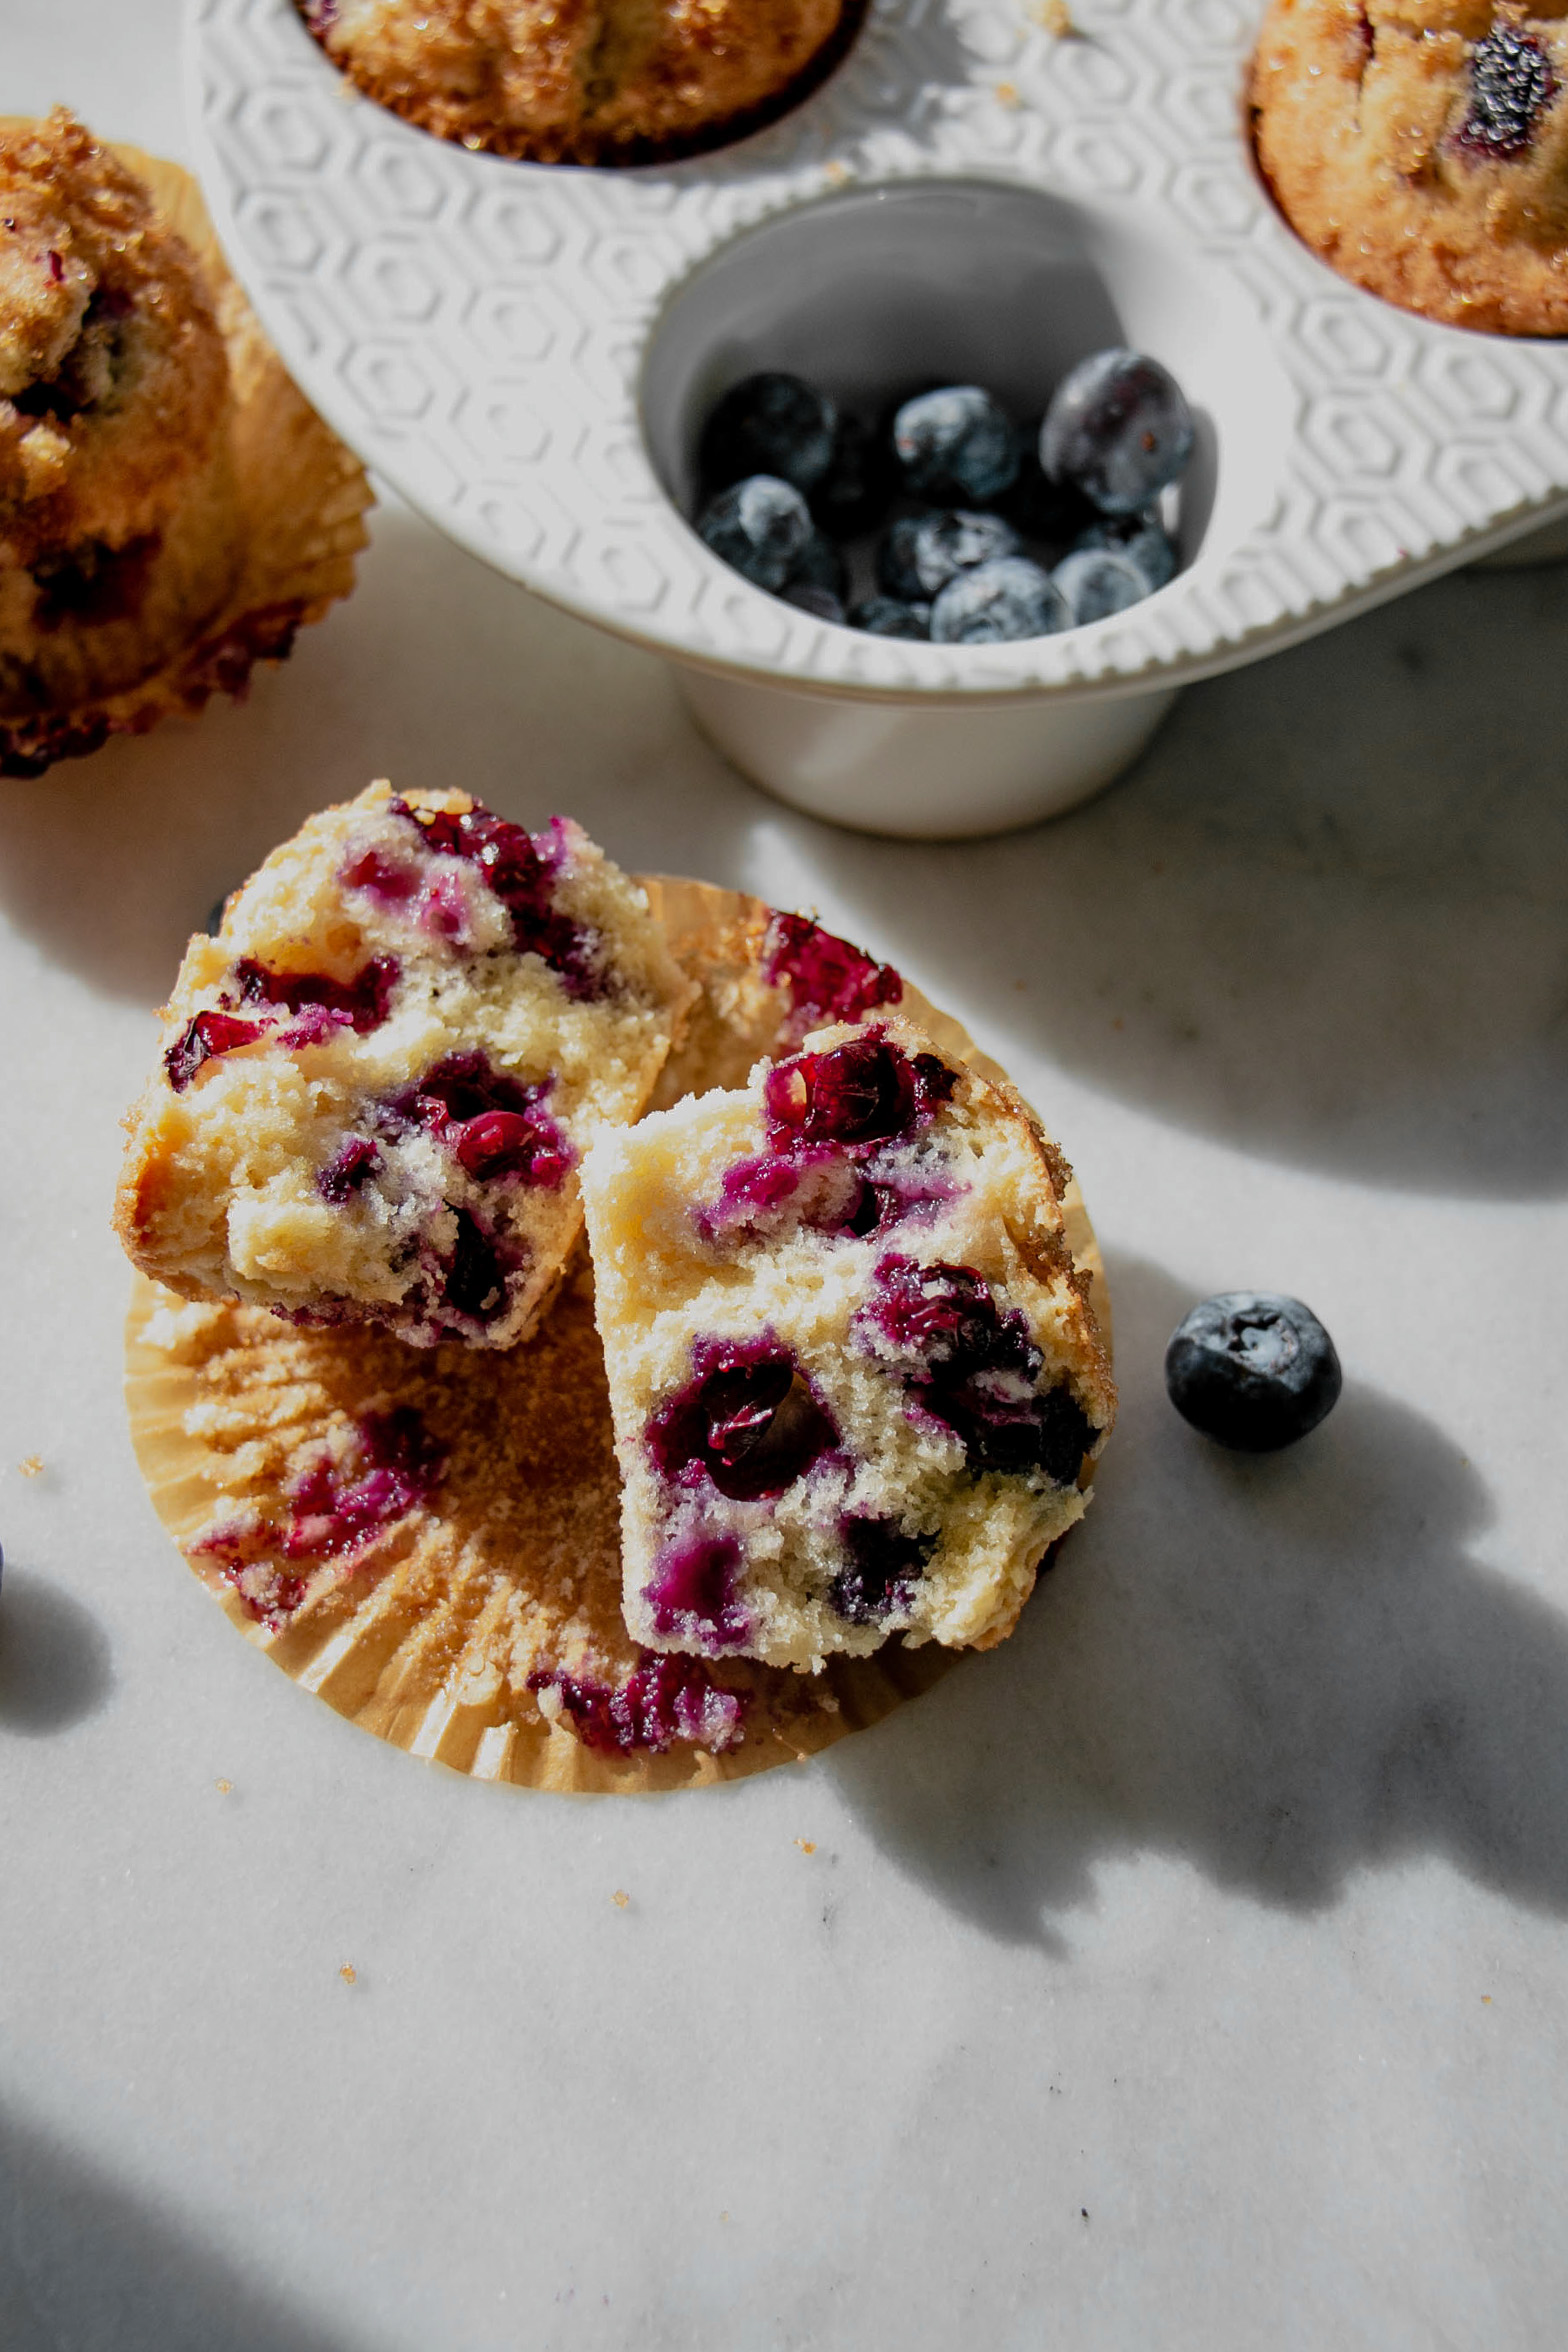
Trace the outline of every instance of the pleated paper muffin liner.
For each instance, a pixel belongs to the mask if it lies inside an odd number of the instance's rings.
[[[310,407],[277,357],[225,263],[196,180],[178,166],[119,144],[113,151],[150,188],[161,216],[193,247],[206,273],[228,353],[235,398],[231,432],[239,542],[233,583],[218,611],[203,618],[185,647],[136,684],[40,714],[0,718],[0,776],[35,777],[58,760],[90,753],[115,734],[142,734],[166,717],[197,714],[216,692],[241,698],[256,662],[284,660],[300,628],[318,620],[354,587],[355,557],[367,542],[364,513],[374,500],[364,469]]]
[[[449,1345],[421,1351],[367,1328],[296,1329],[250,1307],[185,1303],[138,1275],[126,1330],[126,1388],[133,1444],[158,1515],[236,1627],[298,1683],[380,1738],[477,1778],[561,1791],[635,1793],[711,1785],[805,1758],[880,1719],[955,1668],[959,1653],[891,1642],[871,1660],[835,1660],[814,1677],[735,1660],[653,1659],[630,1640],[621,1617],[620,1494],[606,1384],[585,1254],[534,1339],[504,1354]],[[755,898],[657,877],[646,884],[676,954],[705,988],[671,1078],[676,1092],[730,1082],[784,1038],[785,998],[762,979],[762,943],[771,911]],[[948,1054],[1000,1076],[958,1025],[906,986],[901,1007]],[[1105,1330],[1104,1271],[1075,1185],[1067,1203],[1070,1241]]]

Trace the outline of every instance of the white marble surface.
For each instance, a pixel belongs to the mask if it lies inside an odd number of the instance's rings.
[[[479,2352],[987,2345],[1001,2352],[1556,2346],[1568,2277],[1561,2209],[1568,1822],[1568,1571],[1561,1538],[1568,1266],[1568,820],[1560,743],[1568,574],[1468,575],[1186,699],[1133,777],[1057,827],[970,849],[898,847],[836,834],[768,804],[694,739],[657,664],[526,601],[395,511],[382,511],[358,596],[237,708],[0,791],[5,1336],[0,1360],[0,2344],[14,2352]],[[106,1228],[118,1136],[187,927],[306,809],[379,773],[475,786],[516,816],[573,810],[618,854],[815,904],[963,1015],[1042,1103],[1079,1166],[1112,1264],[1125,1408],[1095,1508],[1008,1646],[825,1760],[720,1793],[629,1805],[470,1786],[354,1732],[242,1645],[169,1548],[138,1486],[118,1400],[125,1271]],[[1342,1407],[1297,1454],[1247,1463],[1211,1451],[1169,1413],[1158,1371],[1167,1329],[1202,1291],[1253,1283],[1299,1290],[1336,1332],[1348,1374]],[[173,0],[2,0],[6,109],[67,97],[105,131],[180,151]]]

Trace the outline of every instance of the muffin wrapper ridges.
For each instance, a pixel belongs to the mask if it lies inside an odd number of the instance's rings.
[[[613,1688],[640,1659],[620,1617],[619,1484],[586,1259],[532,1342],[501,1355],[454,1345],[419,1351],[365,1328],[299,1330],[241,1306],[189,1306],[138,1275],[126,1330],[126,1392],[133,1444],[158,1515],[235,1625],[297,1682],[382,1739],[474,1777],[560,1791],[634,1793],[711,1785],[805,1758],[882,1718],[958,1665],[955,1652],[890,1643],[872,1659],[834,1661],[817,1677],[722,1660],[711,1679],[744,1698],[743,1740],[716,1752],[678,1740],[662,1751],[589,1745],[543,1710],[529,1677],[552,1673]],[[299,1562],[306,1597],[269,1621],[197,1540],[256,1511],[286,1517],[285,1485],[305,1461],[343,1450],[361,1416],[412,1404],[446,1458],[433,1493],[343,1561]],[[760,954],[769,911],[760,901],[698,883],[652,879],[645,884],[679,957],[705,990],[656,1100],[740,1080],[759,1054],[782,1046],[782,999],[761,981]],[[1003,1075],[958,1026],[906,985],[901,1009],[944,1050],[993,1078]],[[1109,1341],[1103,1267],[1076,1184],[1065,1202],[1069,1241]]]
[[[242,529],[238,567],[230,594],[177,657],[132,686],[49,713],[0,719],[0,776],[34,778],[58,760],[92,752],[113,735],[144,733],[166,717],[197,714],[215,693],[242,698],[255,663],[285,659],[299,628],[318,620],[354,586],[355,557],[367,542],[364,514],[374,499],[364,469],[310,407],[275,354],[226,265],[196,180],[177,165],[118,144],[114,152],[148,185],[164,218],[196,252],[208,275],[229,356],[235,395],[233,447]]]

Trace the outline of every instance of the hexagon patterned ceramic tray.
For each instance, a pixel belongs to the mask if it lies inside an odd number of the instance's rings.
[[[1072,0],[1078,31],[1058,39],[1023,0],[876,0],[850,57],[822,89],[768,131],[696,160],[624,171],[520,165],[442,144],[353,93],[285,0],[192,0],[188,62],[200,168],[232,261],[286,360],[337,431],[441,529],[533,590],[690,665],[850,695],[1095,694],[1178,684],[1274,649],[1568,511],[1568,346],[1483,335],[1417,320],[1346,284],[1296,242],[1258,185],[1243,127],[1241,88],[1257,14],[1250,0]],[[1152,349],[1173,368],[1201,417],[1199,456],[1181,501],[1185,568],[1163,592],[1114,619],[1055,636],[987,648],[906,644],[826,625],[748,586],[707,552],[681,516],[700,413],[724,385],[757,364],[794,365],[852,400],[909,373],[977,377],[1035,413],[1071,358],[1114,339]]]

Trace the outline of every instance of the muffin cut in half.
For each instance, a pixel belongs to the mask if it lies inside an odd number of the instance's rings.
[[[218,935],[191,940],[166,1017],[161,1064],[131,1116],[115,1226],[134,1263],[181,1296],[246,1300],[303,1322],[374,1321],[416,1345],[453,1337],[491,1348],[512,1346],[534,1327],[581,1232],[578,1162],[600,1125],[632,1121],[644,1106],[696,990],[671,957],[642,893],[568,820],[534,836],[460,792],[395,794],[381,782],[349,804],[314,815],[228,903]]]
[[[1013,1090],[944,1060],[912,1026],[896,1017],[820,1030],[790,1059],[754,1071],[748,1089],[692,1099],[594,1143],[583,1168],[583,1190],[623,1487],[624,1610],[630,1632],[652,1649],[741,1656],[812,1669],[834,1652],[866,1655],[890,1637],[987,1648],[1011,1631],[1046,1550],[1085,1510],[1088,1468],[1115,1416],[1112,1377],[1062,1227],[1066,1167]]]
[[[800,96],[836,62],[859,21],[864,0],[540,0],[368,0],[298,0],[303,18],[326,52],[369,97],[441,137],[517,158],[590,164],[639,162],[710,146],[754,128]]]

